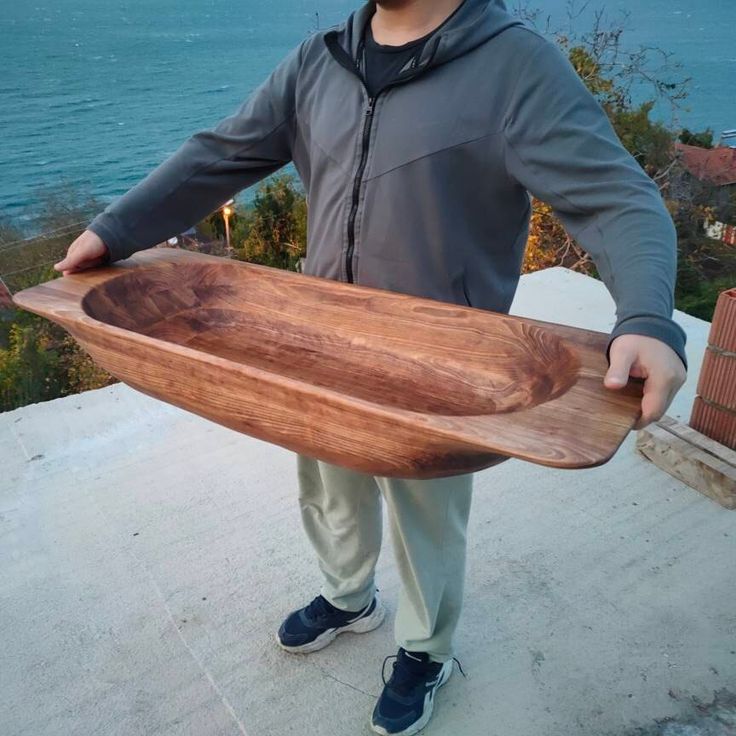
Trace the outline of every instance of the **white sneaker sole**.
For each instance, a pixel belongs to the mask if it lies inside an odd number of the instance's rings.
[[[385,619],[386,611],[380,599],[376,596],[376,606],[370,615],[339,628],[328,629],[314,640],[304,645],[294,647],[285,645],[276,637],[278,645],[287,652],[304,654],[318,651],[328,646],[338,635],[346,632],[357,633],[366,633],[379,627]]]
[[[390,732],[378,725],[371,724],[371,729],[382,736],[412,736],[422,730],[429,722],[433,713],[434,703],[434,695],[438,689],[444,685],[449,680],[453,670],[453,660],[450,660],[444,664],[439,681],[432,692],[432,696],[429,701],[425,706],[423,714],[419,719],[404,730],[399,732]]]

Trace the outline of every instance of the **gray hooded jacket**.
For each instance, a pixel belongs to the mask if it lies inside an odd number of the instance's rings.
[[[685,362],[685,332],[671,319],[676,266],[676,232],[657,187],[619,141],[605,113],[557,46],[508,12],[502,0],[465,0],[461,9],[427,42],[416,65],[371,99],[362,81],[360,63],[361,34],[375,7],[368,2],[337,28],[310,36],[283,61],[239,109],[211,130],[197,133],[146,178],[94,219],[89,227],[103,239],[114,262],[186,230],[238,192],[293,161],[307,194],[309,213],[305,273],[506,313],[518,284],[531,213],[529,193],[550,204],[566,229],[590,253],[617,306],[617,321],[610,339],[624,333],[652,336],[669,344]]]

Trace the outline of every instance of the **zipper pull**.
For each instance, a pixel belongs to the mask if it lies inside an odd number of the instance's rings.
[[[373,112],[374,105],[375,101],[375,97],[370,97],[368,101],[368,105],[366,109],[366,116],[370,116]]]

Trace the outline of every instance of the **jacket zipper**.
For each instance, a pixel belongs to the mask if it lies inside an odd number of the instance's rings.
[[[348,220],[348,245],[345,258],[347,281],[353,283],[353,275],[352,260],[355,243],[355,223],[359,206],[360,194],[363,176],[367,162],[371,130],[375,107],[376,97],[369,97],[366,110],[362,134],[361,155],[353,185],[352,202]]]
[[[327,34],[325,40],[326,44],[335,59],[349,71],[356,75],[362,84],[368,96],[368,104],[366,109],[361,141],[361,154],[353,185],[351,208],[348,219],[348,246],[346,250],[345,262],[347,282],[353,283],[352,259],[355,246],[355,223],[359,207],[360,191],[369,151],[370,135],[374,116],[376,100],[385,90],[410,80],[422,73],[423,69],[414,69],[413,73],[389,83],[372,95],[369,92],[360,67],[336,41],[336,33]],[[431,51],[430,60],[434,57],[438,46],[438,38]],[[357,55],[359,59],[362,54],[363,42],[361,41]]]

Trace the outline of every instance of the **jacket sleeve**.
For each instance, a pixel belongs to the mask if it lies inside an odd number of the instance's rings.
[[[571,236],[590,254],[616,304],[617,318],[607,346],[620,334],[637,334],[658,338],[670,346],[687,366],[685,351],[686,334],[672,319],[677,257],[677,234],[657,186],[621,143],[605,112],[556,44],[539,36],[537,49],[533,50],[521,70],[510,99],[504,125],[506,168],[509,175],[536,197],[548,203]]]
[[[214,129],[196,133],[143,180],[110,205],[89,224],[88,228],[99,235],[108,248],[110,262],[126,258],[135,252],[152,246],[186,230],[215,210],[236,193],[266,177],[290,161],[294,134],[295,88],[301,53],[301,46],[286,57],[264,82],[235,113],[221,121]]]

